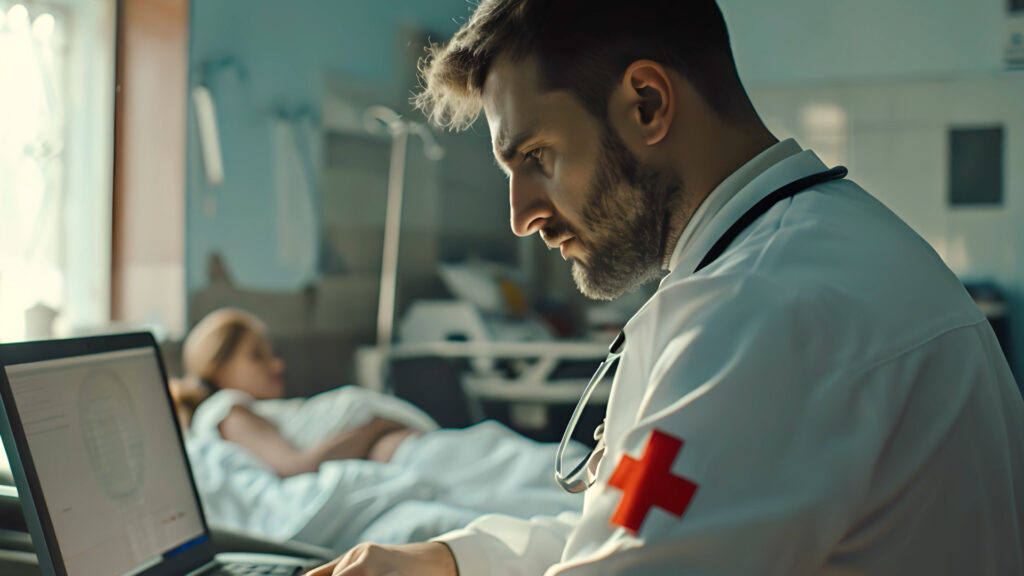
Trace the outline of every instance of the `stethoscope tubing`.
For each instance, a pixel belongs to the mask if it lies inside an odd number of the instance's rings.
[[[555,480],[563,489],[571,493],[583,492],[588,487],[586,480],[582,478],[582,473],[590,459],[590,454],[578,464],[566,475],[562,474],[562,459],[565,450],[582,414],[583,410],[589,401],[590,397],[607,372],[622,354],[621,350],[611,351],[591,378],[574,410],[565,430],[556,452],[556,463]],[[624,343],[624,333],[620,332],[615,342]],[[595,434],[595,441],[601,441],[600,435]],[[598,430],[603,435],[603,423]],[[617,346],[613,342],[613,347]]]

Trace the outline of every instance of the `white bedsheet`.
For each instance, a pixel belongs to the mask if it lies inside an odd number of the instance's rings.
[[[525,517],[540,513],[551,514],[582,509],[582,497],[565,493],[555,485],[552,471],[555,445],[535,443],[490,420],[464,430],[434,430],[403,443],[389,464],[358,460],[324,462],[318,473],[281,479],[243,448],[209,434],[191,435],[186,443],[208,522],[279,540],[292,539],[331,548],[340,554],[359,542],[400,543],[423,540],[460,527],[484,513],[502,513]],[[581,458],[587,450],[581,445],[571,445],[567,458]]]

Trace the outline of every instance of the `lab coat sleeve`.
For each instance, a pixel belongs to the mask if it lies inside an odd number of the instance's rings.
[[[566,540],[578,521],[579,515],[573,512],[565,512],[555,517],[544,516],[524,519],[501,515],[486,515],[469,524],[466,528],[448,533],[435,539],[446,544],[451,550],[459,570],[459,576],[533,576],[543,574],[546,569],[560,560]]]
[[[650,336],[660,349],[651,352],[650,380],[636,391],[644,396],[637,417],[626,429],[613,431],[609,454],[598,468],[598,481],[576,530],[568,542],[567,561],[549,570],[548,575],[676,574],[729,575],[737,574],[788,575],[815,574],[849,528],[872,479],[873,464],[899,411],[900,398],[906,391],[893,387],[893,381],[873,381],[864,370],[850,372],[841,367],[847,350],[813,301],[793,296],[757,279],[742,281],[731,298],[719,291],[712,299],[704,290],[678,296],[675,302],[688,302],[672,320],[655,323],[657,330],[670,332]],[[639,461],[654,430],[683,442],[671,461],[670,473],[698,485],[680,517],[656,505],[647,512],[635,535],[612,520],[623,501],[624,489],[609,485],[609,479],[626,456]]]

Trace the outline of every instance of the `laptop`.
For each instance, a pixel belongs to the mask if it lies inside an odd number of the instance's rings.
[[[317,560],[265,554],[215,554],[167,386],[166,373],[153,336],[144,333],[0,345],[0,431],[42,574],[65,576],[136,576],[244,574],[297,575],[321,563]]]

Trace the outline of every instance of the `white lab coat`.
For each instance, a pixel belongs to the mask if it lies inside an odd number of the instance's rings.
[[[1024,575],[1024,404],[989,324],[958,281],[929,245],[879,202],[849,180],[825,183],[780,203],[746,229],[720,258],[697,274],[692,271],[718,237],[754,203],[780,186],[826,168],[811,151],[802,151],[768,167],[704,220],[675,257],[675,265],[651,300],[627,323],[625,346],[608,404],[605,453],[596,469],[597,482],[586,494],[583,515],[520,520],[490,515],[439,539],[450,545],[462,576],[493,575],[888,575]],[[625,456],[640,459],[653,429],[683,441],[670,472],[698,485],[681,518],[652,507],[636,535],[611,522],[624,491],[607,484]]]

